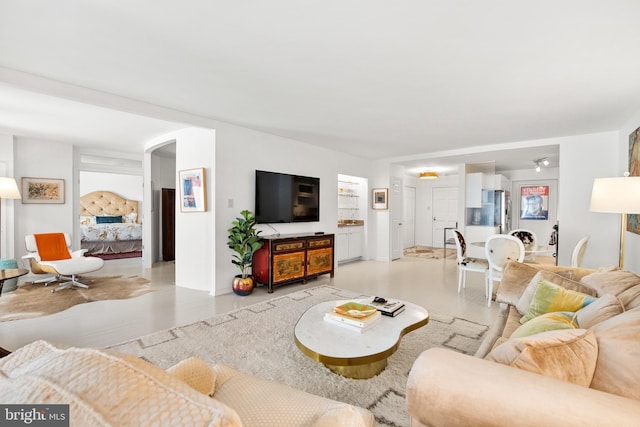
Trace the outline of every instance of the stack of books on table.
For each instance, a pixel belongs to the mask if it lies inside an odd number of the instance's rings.
[[[372,300],[371,305],[375,307],[381,314],[387,316],[394,317],[401,313],[405,310],[405,305],[402,301],[389,299],[384,300],[384,302],[376,302],[377,297]]]
[[[376,323],[381,317],[381,313],[374,307],[370,305],[353,302],[348,302],[337,306],[330,312],[325,313],[324,320],[336,325],[359,332],[364,332]]]

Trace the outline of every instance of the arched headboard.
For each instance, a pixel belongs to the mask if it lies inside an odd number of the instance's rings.
[[[136,222],[138,222],[138,201],[126,199],[110,191],[95,191],[80,197],[80,216],[87,216],[120,215],[126,215],[132,213],[136,213]]]

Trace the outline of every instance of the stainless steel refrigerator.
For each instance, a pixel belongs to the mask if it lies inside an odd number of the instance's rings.
[[[499,233],[504,234],[508,233],[511,228],[511,200],[509,191],[501,190],[495,190],[494,192],[494,226],[498,228]]]

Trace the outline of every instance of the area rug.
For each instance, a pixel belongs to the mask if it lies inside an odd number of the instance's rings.
[[[404,250],[404,256],[411,257],[416,257],[430,259],[441,259],[445,258],[445,253],[443,248],[435,248],[424,246],[418,245]],[[447,248],[446,257],[448,259],[456,259],[456,252],[455,248]]]
[[[353,380],[336,375],[323,366],[304,355],[294,344],[293,330],[297,320],[308,308],[323,301],[362,298],[366,296],[324,285],[283,296],[184,326],[151,334],[110,348],[117,351],[141,357],[165,369],[186,358],[196,356],[211,364],[222,363],[253,375],[275,381],[314,394],[369,409],[375,416],[378,426],[409,426],[409,417],[406,411],[405,394],[407,378],[412,365],[420,353],[431,347],[442,347],[468,354],[474,353],[488,328],[484,325],[458,318],[431,313],[428,325],[411,332],[402,338],[399,348],[388,360],[388,367],[376,377],[365,380]]]
[[[0,322],[5,321],[25,319],[48,315],[65,310],[75,305],[102,300],[125,299],[136,297],[144,294],[153,291],[149,281],[139,276],[124,277],[120,276],[105,276],[101,277],[83,276],[77,280],[88,285],[88,289],[74,287],[54,293],[50,292],[57,287],[57,282],[46,286],[42,284],[28,282],[19,284],[15,291],[8,293],[3,293],[0,299]]]

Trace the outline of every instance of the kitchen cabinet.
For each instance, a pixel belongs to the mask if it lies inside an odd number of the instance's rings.
[[[343,226],[339,226],[337,235],[336,236],[336,254],[338,263],[354,260],[362,258],[363,254],[364,228],[363,226],[358,226],[347,225]]]
[[[483,201],[483,190],[490,189],[494,189],[494,175],[491,175],[483,173],[470,173],[466,175],[466,208],[481,208]]]

